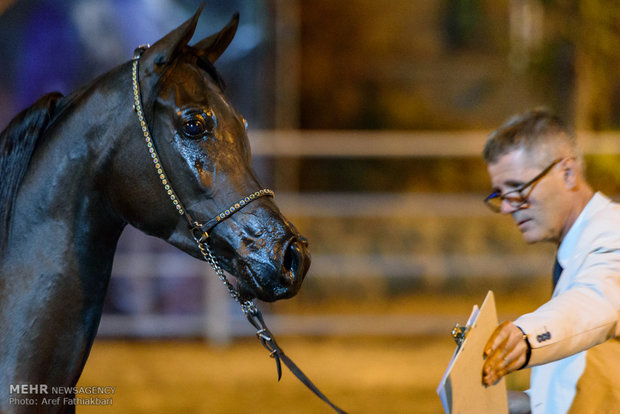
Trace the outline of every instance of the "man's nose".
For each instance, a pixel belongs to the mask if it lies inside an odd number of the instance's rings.
[[[515,207],[506,199],[503,199],[500,206],[500,210],[501,214],[511,214],[515,212],[516,211],[521,209],[525,203],[519,205]]]

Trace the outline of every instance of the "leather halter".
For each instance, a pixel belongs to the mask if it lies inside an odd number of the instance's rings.
[[[164,189],[178,213],[185,216],[188,222],[190,231],[199,247],[204,258],[212,267],[235,301],[240,304],[243,312],[250,324],[257,329],[256,335],[276,363],[278,377],[279,381],[282,375],[281,362],[309,389],[338,413],[347,414],[330,401],[280,348],[271,332],[267,327],[261,312],[251,300],[242,300],[237,290],[228,280],[209,246],[209,233],[215,226],[246,206],[259,198],[267,196],[274,197],[274,191],[267,189],[261,189],[241,199],[211,219],[203,223],[196,221],[184,207],[169,181],[154,143],[143,111],[139,81],[139,62],[141,55],[149,46],[145,45],[136,48],[132,61],[132,83],[134,103],[133,107],[138,117],[147,147]]]
[[[191,226],[191,230],[197,242],[201,243],[207,240],[209,236],[209,232],[218,224],[246,206],[253,201],[254,201],[261,197],[269,196],[273,197],[275,196],[272,190],[266,189],[261,189],[243,198],[203,224],[193,221],[193,225]]]
[[[139,46],[134,53],[132,69],[132,83],[134,102],[134,109],[137,114],[148,150],[163,187],[178,213],[185,216],[189,224],[192,233],[197,242],[203,242],[207,240],[209,236],[208,232],[212,230],[220,222],[228,218],[233,214],[257,199],[266,196],[274,197],[274,191],[267,189],[262,189],[242,198],[234,204],[206,222],[202,223],[194,219],[184,207],[173,188],[165,171],[151,135],[143,110],[138,76],[138,66],[141,55],[149,46]]]

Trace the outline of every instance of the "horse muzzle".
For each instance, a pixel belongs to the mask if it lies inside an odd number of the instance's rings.
[[[232,275],[236,276],[238,282],[236,288],[226,281],[225,276],[221,275],[231,294],[242,302],[256,298],[269,302],[292,297],[297,293],[310,266],[310,257],[307,241],[280,212],[276,205],[268,199],[273,196],[272,190],[264,189],[255,192],[244,198],[203,224],[196,223],[191,229],[191,233],[206,260],[210,262],[216,271],[221,266]],[[185,213],[190,217],[197,214],[193,211]]]
[[[282,248],[275,248],[270,251],[274,252],[269,258],[263,257],[264,252],[257,252],[244,259],[243,264],[239,263],[237,275],[237,288],[241,298],[246,299],[258,298],[263,301],[269,302],[293,297],[299,290],[310,266],[311,260],[307,240],[302,236],[296,235],[281,244]]]

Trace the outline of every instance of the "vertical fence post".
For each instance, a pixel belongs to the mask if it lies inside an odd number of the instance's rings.
[[[204,307],[204,337],[210,344],[222,346],[229,344],[232,339],[232,321],[229,303],[228,293],[213,270],[209,267],[205,265],[204,279],[205,292],[204,296],[205,300]]]

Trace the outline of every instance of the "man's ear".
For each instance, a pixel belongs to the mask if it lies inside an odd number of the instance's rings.
[[[581,173],[581,165],[575,157],[569,157],[564,160],[560,165],[562,169],[563,177],[566,187],[566,188],[571,190],[576,188],[578,184],[578,179]]]

